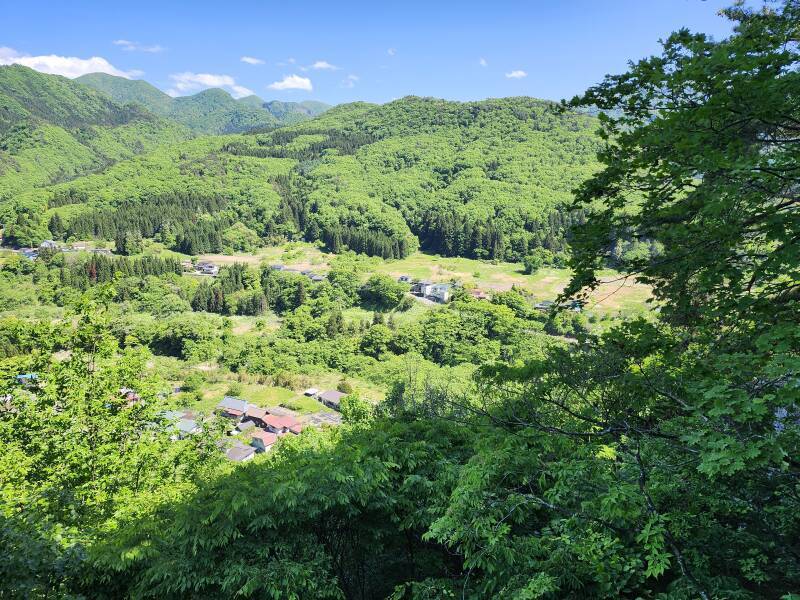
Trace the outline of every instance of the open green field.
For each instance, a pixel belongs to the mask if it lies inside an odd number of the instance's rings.
[[[436,282],[458,281],[466,285],[483,290],[489,293],[508,290],[515,286],[531,293],[537,301],[552,300],[564,289],[571,277],[568,269],[544,268],[532,275],[524,274],[520,263],[486,261],[456,257],[443,257],[417,252],[406,258],[387,260],[359,255],[355,259],[360,266],[365,280],[371,273],[381,273],[396,277],[407,275],[417,279],[426,279]],[[303,270],[308,269],[324,274],[330,267],[330,262],[335,255],[323,252],[317,245],[299,242],[293,242],[282,245],[264,248],[253,254],[215,255],[202,255],[199,259],[210,260],[220,265],[242,262],[253,265],[277,263]],[[646,309],[646,301],[651,297],[650,288],[631,279],[622,280],[618,272],[607,270],[602,273],[604,283],[592,294],[589,309],[601,315],[632,314]],[[358,311],[348,311],[351,317],[356,318]],[[407,320],[414,320],[413,310],[409,313]],[[406,318],[398,315],[399,320]]]
[[[236,395],[251,403],[264,408],[284,405],[302,414],[311,413],[326,409],[321,403],[292,390],[280,387],[255,384],[244,384],[242,388],[242,392]],[[179,394],[176,399],[180,406],[206,414],[211,413],[219,402],[227,393],[232,381],[218,381],[220,382],[206,383],[202,388],[201,392],[202,399],[196,401],[187,394]]]

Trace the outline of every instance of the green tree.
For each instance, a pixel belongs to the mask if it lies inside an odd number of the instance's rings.
[[[408,286],[398,282],[386,275],[376,274],[370,277],[361,289],[360,293],[362,300],[366,303],[372,304],[384,309],[391,309],[397,307],[408,290]]]

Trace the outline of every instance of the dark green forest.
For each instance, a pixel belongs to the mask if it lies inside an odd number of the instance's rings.
[[[58,180],[41,173],[0,189],[4,239],[9,246],[37,245],[42,240],[116,240],[117,255],[42,251],[35,261],[9,252],[0,265],[0,598],[584,599],[798,599],[800,590],[800,2],[787,0],[754,10],[738,4],[724,11],[734,30],[726,39],[680,29],[661,42],[661,50],[561,104],[522,97],[462,103],[410,96],[384,105],[348,104],[286,128],[184,140],[118,157],[97,173],[88,161]],[[200,434],[179,436],[164,411],[171,393],[199,404],[214,360],[239,378],[225,393],[237,396],[251,380],[302,389],[326,372],[341,374],[341,426],[307,427],[244,465],[227,462],[217,446],[231,424],[210,416]],[[408,294],[408,283],[364,266],[407,256],[419,248],[445,256],[515,261],[529,274],[546,265],[568,267],[571,281],[546,311],[516,287],[479,300],[454,284],[452,301],[422,309]],[[95,132],[169,122],[86,91],[64,114],[0,95],[0,134],[23,145],[2,148],[0,168],[20,159],[31,136],[20,127],[55,128],[74,140],[83,118]],[[144,239],[190,255],[290,242],[312,242],[331,254],[325,277],[313,281],[308,272],[230,261],[213,278],[189,279],[176,257],[142,255]],[[653,297],[647,312],[598,325],[587,306],[611,267],[621,285],[633,279],[648,285]],[[361,379],[386,391],[376,403],[350,384]],[[0,68],[19,87],[28,70]]]

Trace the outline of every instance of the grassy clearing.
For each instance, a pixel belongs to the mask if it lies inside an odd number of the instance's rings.
[[[322,404],[295,391],[280,387],[255,384],[246,384],[242,386],[242,392],[236,395],[253,404],[266,408],[284,405],[303,414],[315,412],[325,409]],[[219,402],[228,391],[235,378],[225,381],[209,382],[204,384],[200,393],[201,399],[195,400],[193,395],[182,393],[177,395],[175,399],[178,405],[206,414],[211,413]]]
[[[365,280],[372,273],[381,273],[396,277],[408,275],[416,279],[427,279],[437,282],[457,281],[490,292],[505,291],[515,286],[530,292],[536,300],[552,300],[564,289],[571,277],[568,269],[545,268],[533,275],[525,275],[519,263],[485,261],[455,257],[443,257],[417,252],[403,259],[387,260],[359,255],[355,258]],[[250,254],[239,253],[232,255],[208,254],[197,258],[222,265],[242,262],[256,266],[263,264],[280,264],[302,270],[312,270],[319,273],[327,272],[335,255],[323,252],[318,245],[302,242],[290,242],[282,245],[267,247]],[[603,284],[591,295],[589,309],[601,315],[627,315],[647,309],[646,301],[651,297],[650,288],[631,279],[620,281],[619,273],[608,270],[602,273]],[[395,315],[398,323],[412,321],[429,308],[421,305],[405,315]],[[157,254],[182,256],[164,249],[157,244],[150,244],[147,251]],[[347,312],[354,319],[363,316],[354,311]]]

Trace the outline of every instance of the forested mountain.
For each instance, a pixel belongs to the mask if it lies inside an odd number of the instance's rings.
[[[20,211],[32,215],[18,220],[10,238],[23,245],[48,234],[44,206],[61,213],[65,236],[109,235],[117,225],[96,226],[91,219],[108,219],[119,202],[151,199],[169,192],[204,194],[212,188],[226,195],[224,182],[251,180],[253,173],[268,174],[241,193],[230,187],[228,197],[246,195],[261,211],[245,210],[243,202],[218,227],[229,227],[238,219],[264,240],[277,238],[321,240],[335,252],[346,246],[357,251],[385,257],[402,257],[419,247],[445,255],[518,260],[536,253],[546,262],[561,261],[570,224],[583,222],[585,209],[569,210],[573,189],[597,169],[594,155],[600,147],[595,118],[559,109],[555,104],[525,97],[465,103],[410,97],[381,106],[359,103],[337,107],[312,120],[268,133],[211,138],[201,143],[190,143],[114,166],[105,173],[20,197]],[[182,101],[220,96],[219,91],[211,90]],[[157,224],[140,228],[147,237],[162,228]],[[193,253],[215,249],[201,243]]]
[[[319,114],[329,107],[323,103],[315,102],[292,103],[274,102],[266,103],[255,95],[235,100],[226,91],[219,89],[209,89],[190,96],[173,98],[145,81],[128,79],[103,73],[93,73],[79,77],[74,80],[103,92],[119,103],[138,103],[157,115],[170,118],[185,125],[197,133],[213,134],[242,132],[257,128],[271,128],[300,121]]]
[[[161,144],[189,138],[189,131],[171,121],[163,119],[138,106],[118,104],[103,94],[63,77],[41,73],[20,65],[0,66],[0,202],[23,190],[67,180],[83,174],[101,169],[115,162],[152,149]]]

